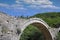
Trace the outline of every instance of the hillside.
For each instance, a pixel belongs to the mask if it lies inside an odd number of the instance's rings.
[[[48,23],[49,26],[57,28],[60,26],[60,12],[49,12],[49,13],[40,13],[30,17],[29,18],[34,18],[34,17],[37,17],[37,18],[42,18],[45,22]],[[24,30],[24,33],[22,35],[20,40],[34,40],[37,39],[37,40],[44,40],[44,37],[40,31],[40,30],[38,30],[38,28],[35,27],[36,26],[30,25],[28,26],[29,27]],[[60,32],[59,32],[56,40],[60,40]],[[36,35],[36,31],[38,35]],[[28,17],[27,17],[28,18]],[[37,38],[38,37],[38,38]]]
[[[58,28],[60,25],[60,12],[50,12],[46,13],[40,13],[33,16],[32,17],[42,18],[46,23],[47,21],[47,23],[49,26]],[[31,18],[31,17],[30,16],[30,18]]]

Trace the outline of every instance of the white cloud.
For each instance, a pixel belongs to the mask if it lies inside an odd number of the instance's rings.
[[[43,5],[40,7],[47,8],[57,9],[60,8],[53,5]]]
[[[10,5],[6,4],[0,3],[0,6],[4,7],[8,7]]]
[[[10,6],[12,9],[21,9],[22,11],[22,9],[26,10],[23,5],[19,4],[14,4]]]
[[[60,7],[56,7],[56,6],[52,4],[54,3],[49,0],[16,0],[15,2],[17,3],[13,4],[10,4],[12,5],[1,3],[0,4],[1,7],[5,7],[9,9],[20,10],[26,10],[28,9],[24,7],[25,5],[23,4],[27,4],[29,5],[25,7],[32,8],[39,8],[37,9],[42,8],[49,8],[56,9],[60,9]]]
[[[24,0],[25,3],[28,3],[38,5],[46,4],[49,5],[53,3],[48,0]]]
[[[0,3],[0,7],[4,7],[8,9],[20,10],[26,10],[28,9],[24,8],[24,6],[20,4],[14,4],[10,5],[8,4]]]
[[[47,0],[16,0],[16,3],[20,3],[23,2],[29,4],[40,5],[49,5],[53,4],[51,1]]]
[[[57,9],[60,8],[55,6],[55,5],[52,4],[54,3],[49,0],[16,0],[16,3],[19,3],[17,4],[22,3],[28,4],[30,5],[26,7],[38,8],[42,7],[43,8],[48,8]]]
[[[16,0],[16,3],[20,4],[21,2],[18,0]]]

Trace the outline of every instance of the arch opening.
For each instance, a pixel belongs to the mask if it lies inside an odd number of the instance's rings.
[[[33,25],[38,28],[38,29],[41,30],[41,32],[43,33],[44,38],[46,38],[44,40],[53,40],[52,37],[49,31],[42,23],[34,22],[34,23],[31,23],[31,25]],[[28,24],[27,27],[28,27]],[[24,30],[26,29],[26,28]],[[30,25],[30,24],[29,24]]]

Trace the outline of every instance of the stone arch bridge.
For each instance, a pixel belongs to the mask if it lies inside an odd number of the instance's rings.
[[[43,35],[45,36],[45,40],[55,40],[58,32],[59,32],[60,28],[53,28],[49,27],[49,26],[46,22],[39,18],[32,18],[28,19],[16,18],[12,16],[10,16],[1,12],[0,15],[0,40],[19,40],[24,30],[27,26],[31,24],[35,26],[42,31]]]

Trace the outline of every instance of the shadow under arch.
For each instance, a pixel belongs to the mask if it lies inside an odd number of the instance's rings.
[[[48,29],[49,26],[43,21],[39,20],[37,20],[33,19],[35,20],[30,20],[26,21],[22,27],[23,27],[22,32],[19,36],[19,38],[20,38],[22,34],[25,29],[26,27],[27,29],[27,26],[31,24],[35,26],[40,30],[41,30],[41,31],[43,34],[45,38],[45,40],[53,40],[52,37],[52,36]]]

